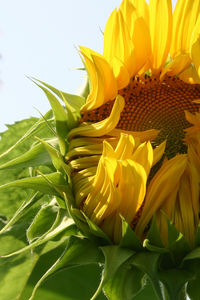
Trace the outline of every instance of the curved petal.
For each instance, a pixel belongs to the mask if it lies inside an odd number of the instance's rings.
[[[68,136],[68,140],[75,136],[82,136],[95,137],[102,136],[107,134],[114,129],[119,121],[120,117],[120,113],[121,113],[124,107],[124,100],[122,96],[118,95],[114,103],[111,113],[109,117],[97,123],[91,124],[82,124],[78,127],[71,130]]]
[[[115,78],[111,68],[106,60],[99,54],[86,47],[80,47],[80,51],[84,58],[86,67],[89,75],[91,85],[90,92],[85,105],[80,109],[83,111],[87,110],[91,110],[97,108],[109,100],[113,100],[117,94],[117,86]]]

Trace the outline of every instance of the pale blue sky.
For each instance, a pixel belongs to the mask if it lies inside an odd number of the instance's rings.
[[[50,107],[46,98],[40,89],[33,84],[26,76],[33,76],[69,93],[75,93],[82,82],[83,71],[72,70],[75,68],[82,67],[82,62],[76,49],[80,44],[91,48],[99,52],[102,52],[103,38],[101,30],[103,30],[107,19],[112,10],[120,4],[122,0],[10,0],[0,0],[0,53],[2,56],[0,63],[0,78],[2,81],[0,88],[0,131],[4,131],[6,128],[4,124],[11,124],[15,121],[32,116],[40,116],[34,107],[45,113]]]

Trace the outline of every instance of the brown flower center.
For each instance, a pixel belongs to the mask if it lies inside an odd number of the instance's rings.
[[[200,84],[194,84],[194,85],[185,83],[176,77],[167,77],[162,81],[155,77],[147,76],[143,78],[133,78],[127,87],[118,92],[125,98],[125,106],[120,118],[117,128],[130,131],[142,131],[150,129],[156,129],[161,130],[155,142],[155,145],[166,139],[167,141],[166,153],[168,157],[172,157],[177,153],[183,153],[186,151],[186,147],[183,143],[184,133],[184,129],[191,126],[185,118],[184,111],[194,112],[198,111],[199,105],[193,102],[195,100],[200,99]],[[84,113],[82,121],[97,122],[109,116],[113,104],[113,100],[92,111]]]

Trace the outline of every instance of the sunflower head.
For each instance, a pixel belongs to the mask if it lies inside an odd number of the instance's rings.
[[[199,56],[200,50],[199,28],[200,20],[200,1],[178,1],[173,13],[171,0],[150,0],[148,5],[145,1],[123,0],[119,8],[112,12],[105,27],[103,55],[84,47],[79,47],[89,76],[90,86],[90,91],[85,103],[82,107],[80,125],[69,133],[69,152],[66,157],[72,171],[74,191],[76,199],[76,204],[91,220],[103,229],[115,242],[119,242],[121,238],[121,216],[125,219],[140,238],[144,239],[153,216],[155,216],[158,227],[162,236],[162,241],[166,246],[168,242],[167,217],[171,220],[193,246],[199,219],[199,158],[199,125],[200,119],[199,108],[200,88]]]
[[[17,270],[17,277],[23,278],[23,287],[28,277],[18,275],[18,271],[25,270],[29,277],[40,255],[36,268],[46,263],[49,256],[52,263],[36,285],[30,299],[33,298],[38,287],[48,276],[61,270],[76,266],[92,264],[99,265],[103,268],[101,282],[92,300],[96,299],[102,289],[109,300],[152,299],[186,299],[186,290],[193,299],[199,299],[200,239],[200,114],[199,110],[200,94],[200,0],[178,0],[173,13],[171,0],[150,0],[148,5],[145,0],[123,0],[119,8],[112,12],[105,27],[103,55],[84,47],[79,48],[88,73],[89,83],[89,92],[86,88],[82,96],[73,95],[60,91],[36,79],[36,84],[43,89],[52,107],[48,113],[35,123],[31,120],[29,129],[13,146],[0,155],[0,170],[9,170],[15,167],[20,171],[15,173],[15,181],[8,182],[0,186],[0,190],[3,194],[1,201],[10,200],[14,193],[4,193],[4,189],[20,187],[35,190],[27,195],[12,218],[8,221],[1,218],[0,238],[3,244],[11,241],[9,250],[4,246],[1,253],[2,265],[6,266],[5,259],[19,254],[18,259],[9,260],[12,270],[3,274],[3,284],[8,288],[7,278],[13,279],[14,270]],[[10,134],[3,136],[3,143],[8,143],[8,137],[15,137],[11,129]],[[38,137],[30,149],[26,148],[34,135]],[[84,269],[84,279],[88,287],[88,269]],[[22,173],[26,167],[32,167],[29,173]],[[19,294],[18,283],[14,293],[13,297]],[[24,124],[27,120],[14,126],[14,130]],[[22,153],[17,158],[13,158],[18,151]],[[18,232],[19,246],[15,245],[17,240]],[[27,285],[32,282],[32,275]],[[90,278],[95,277],[94,272]]]

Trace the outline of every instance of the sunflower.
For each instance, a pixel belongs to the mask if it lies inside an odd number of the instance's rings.
[[[85,47],[79,47],[89,77],[90,91],[85,104],[81,108],[82,115],[79,126],[71,130],[68,136],[69,144],[69,150],[66,159],[71,169],[73,186],[77,206],[112,239],[115,243],[119,243],[122,235],[121,223],[122,216],[142,240],[146,235],[151,221],[154,215],[162,238],[162,242],[167,246],[168,236],[167,218],[171,220],[176,227],[193,246],[196,232],[199,221],[200,147],[200,115],[199,111],[200,81],[200,0],[178,0],[173,13],[171,0],[150,0],[148,5],[144,0],[123,0],[119,8],[112,12],[105,27],[104,36],[104,47],[102,55]]]

